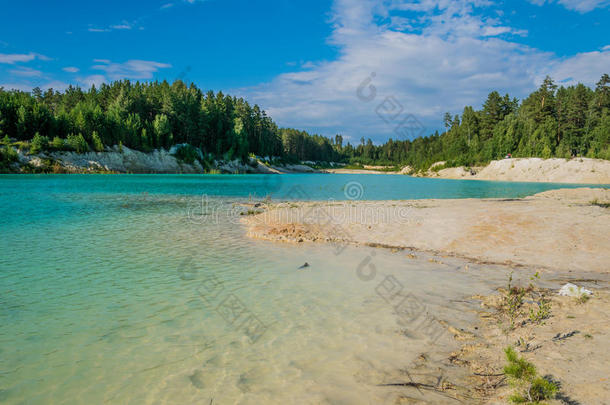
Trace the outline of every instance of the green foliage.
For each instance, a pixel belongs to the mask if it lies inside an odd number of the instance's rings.
[[[51,90],[36,95],[25,92],[0,90],[0,133],[21,141],[30,141],[37,132],[52,139],[56,137],[66,139],[72,134],[81,134],[85,142],[67,141],[67,147],[74,149],[102,151],[104,145],[124,145],[132,149],[144,151],[161,148],[167,149],[176,144],[188,143],[208,154],[218,157],[237,158],[245,162],[249,153],[259,156],[282,157],[291,160],[302,160],[325,161],[343,158],[333,142],[343,143],[339,134],[333,140],[320,136],[289,129],[280,130],[270,117],[256,105],[252,106],[243,99],[226,95],[221,92],[203,92],[194,85],[188,86],[181,81],[169,82],[134,83],[126,80],[87,90],[71,86],[62,93]]]
[[[602,202],[598,200],[597,198],[589,202],[591,203],[589,204],[603,208],[610,208],[610,202]]]
[[[542,377],[538,377],[533,380],[530,388],[529,393],[531,397],[534,402],[538,402],[540,401],[554,398],[559,390],[557,384]]]
[[[525,288],[521,287],[512,286],[513,275],[512,271],[509,276],[507,287],[504,297],[504,306],[508,315],[510,319],[511,328],[515,327],[514,326],[514,321],[521,313],[521,308],[523,304],[523,299],[527,291]]]
[[[585,293],[581,293],[576,299],[578,303],[583,304],[589,301],[590,297],[591,296]]]
[[[520,380],[521,379],[532,380],[536,375],[536,369],[534,365],[518,355],[513,348],[510,346],[505,349],[505,353],[508,364],[504,368],[504,373],[508,376],[514,379]]]
[[[0,147],[0,172],[11,172],[11,165],[19,160],[17,151],[13,147],[9,145],[5,145]]]
[[[177,148],[174,155],[178,160],[188,164],[192,164],[199,159],[200,155],[198,150],[190,145],[185,144]]]
[[[33,154],[37,154],[44,151],[48,149],[49,141],[49,140],[46,136],[42,136],[38,133],[36,133],[30,143],[30,153]]]
[[[94,151],[98,152],[102,152],[104,150],[104,146],[97,132],[95,131],[93,131],[92,136],[92,143]]]
[[[66,141],[66,145],[70,148],[78,153],[84,153],[89,151],[89,146],[81,133],[77,135],[69,135]]]
[[[510,395],[509,400],[514,403],[529,403],[538,404],[542,401],[555,398],[559,389],[557,384],[542,377],[536,377],[531,383],[527,391],[520,393],[514,393]]]
[[[550,318],[550,312],[551,306],[550,301],[542,298],[538,304],[538,308],[535,312],[534,309],[530,309],[530,313],[529,317],[531,321],[538,324],[542,324],[544,320]]]
[[[62,138],[55,136],[57,137],[54,137],[50,145],[53,149],[58,150],[64,150],[66,146],[65,143],[65,142]]]
[[[559,388],[556,383],[545,378],[539,376],[534,365],[518,355],[513,348],[509,346],[505,350],[506,358],[508,363],[504,368],[504,372],[509,378],[512,385],[518,388],[518,392],[513,393],[510,397],[511,402],[518,403],[538,403],[541,401],[554,398],[558,392]]]
[[[551,78],[546,78],[540,87],[520,103],[517,99],[492,91],[479,111],[467,105],[460,115],[445,114],[445,132],[413,139],[389,140],[384,145],[376,145],[369,139],[361,139],[358,144],[345,143],[340,133],[330,138],[289,128],[279,128],[257,105],[251,106],[243,99],[229,96],[222,93],[204,92],[193,85],[188,86],[181,81],[144,83],[120,81],[87,90],[70,86],[63,92],[50,90],[35,94],[0,89],[0,136],[7,136],[20,142],[31,141],[37,133],[49,139],[68,139],[64,146],[77,150],[103,150],[103,145],[124,145],[132,149],[146,151],[187,143],[207,154],[245,161],[249,154],[264,157],[280,157],[286,162],[309,161],[320,162],[341,161],[356,165],[411,166],[415,171],[428,169],[434,162],[447,161],[446,166],[477,166],[511,153],[514,157],[560,157],[585,156],[593,158],[610,159],[610,77],[606,73],[593,90],[583,85],[558,88]],[[82,134],[83,140],[69,139],[72,134]]]
[[[502,159],[509,153],[516,157],[570,158],[574,156],[584,156],[592,158],[610,159],[610,76],[604,75],[594,91],[581,84],[574,86],[557,88],[552,79],[547,77],[539,88],[521,103],[508,95],[502,96],[495,91],[490,93],[481,110],[476,112],[471,106],[465,107],[461,116],[451,118],[451,114],[445,112],[444,119],[446,130],[443,134],[436,133],[426,137],[397,141],[390,139],[387,143],[377,146],[363,140],[356,147],[349,144],[339,149],[346,160],[352,163],[389,165],[393,164],[408,165],[417,170],[427,170],[434,162],[447,161],[446,167],[481,165],[495,159]]]

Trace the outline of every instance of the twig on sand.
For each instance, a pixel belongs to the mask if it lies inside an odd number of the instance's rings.
[[[564,340],[573,336],[581,332],[577,330],[570,332],[562,335],[561,333],[557,333],[557,335],[551,339],[554,341],[559,341]]]
[[[412,387],[418,389],[422,389],[436,392],[446,397],[457,401],[463,404],[463,401],[445,392],[441,389],[434,385],[430,384],[421,383],[413,382],[402,382],[400,383],[394,383],[378,384],[378,386],[387,387],[395,386],[406,387]]]
[[[497,377],[505,375],[503,374],[505,373],[491,374],[475,373],[473,374],[477,376],[492,377]]]

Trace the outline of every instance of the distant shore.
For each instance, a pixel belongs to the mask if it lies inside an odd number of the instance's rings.
[[[531,182],[573,183],[582,184],[610,184],[610,161],[601,159],[579,158],[568,159],[515,158],[492,161],[487,166],[473,167],[456,167],[444,168],[446,162],[438,162],[432,165],[428,171],[418,172],[407,166],[402,167],[400,171],[383,171],[384,167],[374,167],[359,169],[325,169],[326,173],[355,174],[407,174],[416,177],[473,180]]]
[[[610,160],[584,158],[562,159],[520,158],[496,160],[483,167],[445,167],[447,162],[436,162],[426,171],[417,171],[410,167],[368,166],[346,168],[344,163],[325,162],[320,169],[321,162],[288,163],[280,159],[256,157],[250,157],[243,162],[238,159],[207,161],[194,159],[188,162],[179,159],[169,151],[160,148],[147,153],[123,147],[115,146],[106,148],[105,152],[91,152],[81,153],[60,151],[31,154],[15,148],[16,160],[3,171],[7,173],[136,173],[167,174],[244,174],[248,173],[261,174],[325,173],[336,174],[379,174],[408,175],[420,177],[469,180],[481,180],[527,182],[543,182],[610,185]]]
[[[441,169],[437,171],[428,171],[422,175],[426,177],[435,177],[453,179],[493,180],[502,181],[571,183],[594,184],[610,184],[610,160],[582,158],[564,159],[555,158],[551,159],[531,158],[513,158],[493,161],[485,167],[467,168],[462,167]]]
[[[17,160],[11,164],[9,173],[67,173],[71,174],[104,173],[164,174],[271,174],[310,173],[318,171],[304,164],[296,164],[280,163],[276,160],[254,157],[250,157],[244,162],[239,159],[223,160],[216,160],[205,163],[196,159],[185,161],[178,158],[168,150],[158,149],[147,153],[122,146],[107,147],[104,152],[91,152],[79,153],[72,151],[59,151],[30,154],[20,150],[16,150]]]

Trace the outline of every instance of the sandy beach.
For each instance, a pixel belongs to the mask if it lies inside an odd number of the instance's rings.
[[[610,200],[610,189],[581,188],[553,190],[522,199],[479,199],[389,201],[294,202],[259,208],[262,212],[242,218],[250,237],[293,244],[327,243],[339,246],[346,244],[390,249],[407,260],[426,260],[441,264],[459,259],[462,271],[468,272],[469,266],[503,268],[522,280],[509,287],[498,285],[494,294],[468,297],[469,301],[479,302],[478,321],[473,324],[456,325],[448,322],[444,325],[461,345],[461,349],[452,353],[444,361],[457,367],[452,379],[465,385],[460,388],[438,385],[434,388],[453,398],[469,398],[470,403],[509,403],[508,397],[515,391],[503,371],[506,360],[503,349],[509,345],[516,347],[517,353],[535,365],[540,375],[550,376],[561,384],[560,394],[550,404],[574,403],[601,404],[610,397],[606,368],[610,355],[598,346],[610,338],[610,249],[610,212],[607,204]],[[537,286],[537,274],[555,286],[570,282],[595,290],[591,299],[557,296],[557,289]],[[507,304],[515,291],[523,291],[516,309]],[[434,372],[424,356],[420,359],[422,375]],[[552,309],[538,320],[534,314],[541,313],[541,303]],[[458,376],[466,368],[470,376],[460,381]],[[403,403],[415,403],[415,398],[405,397]]]
[[[522,199],[469,199],[392,201],[306,202],[275,205],[261,214],[245,218],[250,236],[263,239],[299,243],[323,241],[411,249],[461,257],[482,262],[546,268],[564,271],[591,271],[605,273],[610,272],[610,234],[610,216],[607,209],[590,203],[594,201],[610,202],[610,190],[583,188],[555,190]]]

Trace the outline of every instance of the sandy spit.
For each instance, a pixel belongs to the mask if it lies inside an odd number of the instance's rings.
[[[554,269],[566,272],[590,271],[610,274],[610,209],[591,202],[610,202],[610,189],[579,188],[549,191],[521,199],[474,199],[387,201],[310,202],[278,204],[269,207],[263,213],[242,218],[248,228],[248,235],[254,238],[296,243],[317,242],[347,243],[361,245],[406,248],[467,258],[473,261]]]

